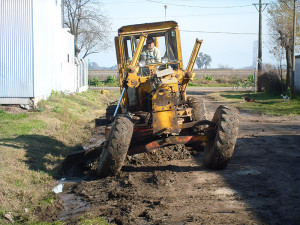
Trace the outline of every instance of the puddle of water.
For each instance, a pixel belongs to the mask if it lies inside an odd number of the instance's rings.
[[[70,179],[63,178],[59,180],[57,186],[56,186],[51,190],[57,194],[67,190],[71,188],[71,187],[77,183],[81,182],[83,180],[78,178],[72,178],[74,179],[70,178]]]
[[[62,183],[65,179],[66,178],[62,178],[62,179],[58,181],[58,185],[53,188],[52,191],[57,194],[62,192],[63,190],[63,188],[64,184]]]
[[[55,187],[54,187],[52,191],[57,194],[62,192],[63,190],[63,184],[59,184]]]
[[[59,219],[62,220],[66,220],[71,218],[75,216],[79,216],[80,214],[84,213],[89,206],[87,202],[86,204],[80,197],[75,195],[71,190],[74,185],[82,181],[84,179],[76,178],[63,178],[58,181],[57,187],[56,185],[53,189],[53,190],[57,195],[63,201],[64,205],[64,211],[60,214]]]
[[[69,219],[73,217],[76,217],[80,215],[86,211],[89,207],[88,203],[85,203],[80,197],[76,196],[72,193],[68,192],[64,192],[57,194],[64,203],[64,207],[66,209],[60,214],[59,219],[61,220],[65,220]]]

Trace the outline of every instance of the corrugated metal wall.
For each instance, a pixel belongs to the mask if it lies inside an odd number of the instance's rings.
[[[32,0],[1,0],[0,3],[0,97],[33,97],[33,61],[32,16]]]

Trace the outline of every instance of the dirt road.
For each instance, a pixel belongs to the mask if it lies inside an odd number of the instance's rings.
[[[85,203],[83,210],[87,217],[103,216],[113,223],[120,224],[300,224],[300,117],[280,117],[240,111],[240,128],[234,155],[226,169],[222,171],[212,171],[205,168],[202,162],[202,152],[198,153],[191,152],[183,146],[177,146],[173,151],[166,149],[151,155],[142,154],[135,157],[128,158],[120,176],[90,181],[84,181],[74,187],[71,191]],[[202,95],[206,103],[209,114],[208,118],[211,119],[216,108],[222,102],[215,102],[207,96]],[[188,93],[200,97],[196,91]],[[73,218],[68,221],[72,223],[77,219]]]

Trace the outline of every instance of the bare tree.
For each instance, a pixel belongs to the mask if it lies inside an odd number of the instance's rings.
[[[277,61],[278,63],[278,65],[277,65],[280,76],[281,82],[283,79],[283,67],[282,62],[285,58],[285,50],[282,46],[278,45],[279,46],[274,46],[274,44],[272,41],[271,45],[273,45],[273,48],[270,49],[270,52],[274,57]]]
[[[210,66],[211,60],[212,62],[211,56],[207,55],[209,54],[205,54],[201,52],[200,52],[196,60],[196,63],[199,69],[205,68],[205,69]]]
[[[64,0],[64,15],[65,25],[70,28],[70,32],[74,35],[75,45],[75,56],[78,58],[79,53],[82,53],[82,59],[91,54],[98,53],[103,50],[107,49],[111,44],[109,40],[109,31],[110,23],[107,16],[104,15],[101,10],[101,3],[96,1],[88,0]]]
[[[274,47],[278,49],[282,48],[285,50],[285,54],[287,70],[286,84],[290,89],[293,93],[294,85],[294,79],[292,76],[292,62],[293,40],[292,36],[293,34],[293,7],[294,0],[279,0],[276,4],[275,2],[270,5],[268,12],[269,14],[269,27],[272,40],[275,46]],[[299,7],[296,7],[296,18],[298,18],[296,24],[297,24],[296,37],[295,41],[297,46],[300,42],[299,21]]]

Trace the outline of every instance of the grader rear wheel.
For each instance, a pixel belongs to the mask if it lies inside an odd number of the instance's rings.
[[[239,123],[238,114],[238,110],[232,107],[226,106],[219,106],[216,111],[212,120],[216,125],[207,144],[206,144],[204,152],[204,157],[203,161],[205,166],[210,169],[220,170],[226,168],[227,165],[233,153],[236,142],[238,131]]]
[[[104,144],[103,151],[99,160],[97,170],[97,177],[102,178],[109,176],[113,176],[120,172],[128,150],[131,140],[133,132],[133,124],[128,117],[117,117],[114,121],[112,125],[111,129],[106,140]]]
[[[191,106],[192,110],[192,121],[197,121],[206,120],[206,110],[205,105],[202,99],[201,98],[197,99],[194,97],[188,97],[188,99],[187,101],[190,108]]]
[[[201,98],[189,97],[187,99],[189,107],[192,108],[192,121],[199,121],[206,120],[206,108],[204,103],[202,99]],[[193,143],[191,146],[193,150],[198,151],[203,151],[203,143]],[[203,133],[205,128],[208,127],[205,125],[202,125],[194,127],[194,132],[197,133],[201,132]]]

